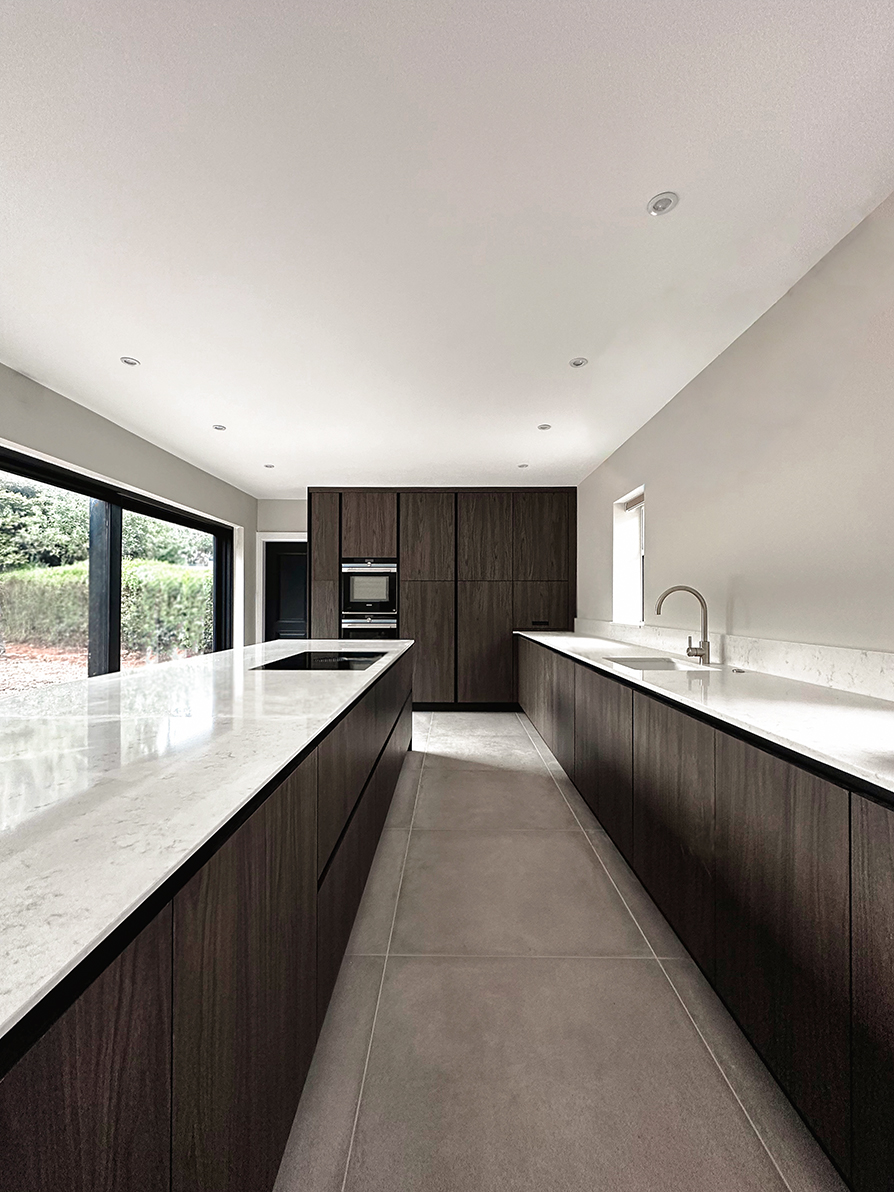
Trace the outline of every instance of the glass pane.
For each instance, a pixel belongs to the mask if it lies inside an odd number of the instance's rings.
[[[212,648],[214,536],[160,519],[124,510],[122,520],[123,548],[121,614],[121,668],[125,669],[210,652]]]
[[[88,558],[90,498],[67,490],[0,471],[0,694],[88,676],[89,572]]]

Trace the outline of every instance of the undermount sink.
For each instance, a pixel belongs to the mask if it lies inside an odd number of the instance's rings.
[[[711,670],[717,668],[661,656],[635,657],[605,656],[605,661],[635,670],[666,670],[689,671],[702,671]]]

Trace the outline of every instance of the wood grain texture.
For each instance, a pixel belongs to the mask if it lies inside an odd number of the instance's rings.
[[[569,777],[574,781],[575,701],[575,675],[576,665],[572,659],[559,655],[555,655],[554,670],[555,687],[551,702],[551,714],[553,721],[553,741],[552,750],[558,762]]]
[[[566,491],[548,491],[524,490],[513,493],[513,579],[517,581],[565,581],[569,580],[570,498]]]
[[[343,557],[397,558],[397,496],[396,492],[345,490],[342,494],[342,543],[341,552]]]
[[[246,821],[174,899],[173,1192],[265,1192],[272,1187],[316,1041],[316,869],[315,858],[316,754],[312,754]]]
[[[319,758],[317,828],[317,873],[322,873],[373,767],[377,755],[390,728],[379,721],[374,687],[319,744],[316,752]]]
[[[850,1100],[849,797],[846,791],[726,734],[716,734],[716,822],[715,851],[716,925],[716,986],[771,1070],[844,1172],[850,1165]]]
[[[455,584],[451,581],[401,581],[399,619],[400,637],[415,639],[415,655],[414,699],[418,702],[453,702],[455,698]]]
[[[704,972],[713,977],[715,954],[714,927],[714,729],[645,695],[635,692],[633,709],[634,749],[633,784],[633,869]]]
[[[513,583],[513,620],[515,629],[542,630],[573,629],[573,623],[570,618],[569,583],[546,581],[531,581]]]
[[[331,640],[340,638],[340,588],[338,580],[313,580],[310,585],[311,603],[311,638]]]
[[[575,747],[574,780],[582,796],[623,855],[632,863],[633,857],[633,694],[632,689],[578,664],[575,669]]]
[[[400,494],[400,537],[399,574],[401,579],[411,581],[434,580],[453,580],[455,573],[456,520],[455,513],[455,496],[451,493],[421,493],[407,492]]]
[[[518,679],[519,703],[551,751],[556,752],[557,699],[558,677],[558,654],[526,638],[518,638]]]
[[[166,1192],[170,1188],[171,1030],[171,905],[154,919],[0,1082],[0,1187],[7,1192]]]
[[[339,524],[340,510],[340,497],[338,493],[309,494],[309,550],[310,638],[334,639],[340,636],[340,603],[339,596],[340,562]]]
[[[460,581],[457,586],[457,702],[513,702],[512,584],[508,582],[486,581]]]
[[[852,852],[853,1092],[853,1144],[852,1185],[856,1192],[889,1192],[894,1182],[894,992],[894,811],[852,794]]]
[[[512,579],[512,492],[458,492],[457,497],[457,545],[458,579],[462,581],[507,581]]]

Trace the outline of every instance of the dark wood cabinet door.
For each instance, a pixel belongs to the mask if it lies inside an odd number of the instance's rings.
[[[571,518],[571,505],[568,491],[528,490],[513,493],[513,578],[517,581],[567,581],[569,577]]]
[[[512,579],[512,492],[458,492],[457,497],[457,545],[458,579],[462,581],[507,581]]]
[[[343,557],[397,558],[397,493],[355,490],[343,492],[341,496],[342,524],[342,543],[341,552]]]
[[[169,905],[140,933],[0,1082],[0,1184],[5,1192],[166,1192],[170,1189],[171,1027],[171,910]]]
[[[455,573],[455,494],[438,492],[427,493],[409,492],[400,494],[400,539],[399,572],[401,579],[410,581],[431,580],[453,580]]]
[[[309,550],[310,634],[312,638],[338,639],[340,633],[339,616],[340,545],[339,540],[340,494],[333,492],[309,493]]]
[[[890,1192],[894,1178],[894,986],[894,811],[852,794],[852,962],[853,984],[852,1038],[853,1054],[853,1140],[852,1185],[856,1192]]]
[[[417,703],[440,702],[455,702],[455,584],[451,581],[400,581],[399,625],[401,638],[413,638],[416,643],[415,658],[414,699]]]
[[[556,691],[558,683],[557,672],[558,654],[529,639],[518,638],[518,678],[519,702],[533,725],[551,751],[556,752]]]
[[[697,962],[710,977],[714,971],[714,729],[639,692],[634,695],[633,869]]]
[[[726,734],[716,734],[716,987],[774,1074],[844,1172],[850,1163],[850,1098],[849,797],[846,791]]]
[[[317,872],[322,872],[360,795],[388,729],[378,721],[375,688],[351,710],[319,744],[316,751],[318,757],[317,832]],[[388,680],[386,674],[380,682]]]
[[[556,654],[554,664],[555,686],[552,698],[553,742],[551,748],[557,760],[570,778],[574,780],[575,691],[575,674],[576,664],[569,658]]]
[[[513,612],[514,628],[534,630],[569,630],[573,628],[573,619],[570,606],[570,585],[562,582],[531,581],[513,583]]]
[[[316,758],[315,752],[263,803],[174,898],[173,1175],[172,1192],[264,1192],[272,1188],[316,1041],[316,865],[315,850]]]
[[[574,779],[576,786],[603,827],[629,862],[633,862],[633,694],[632,689],[578,664],[575,669],[575,746]]]
[[[457,698],[460,703],[513,702],[513,688],[512,587],[511,582],[479,581],[462,581],[458,583],[457,602]]]

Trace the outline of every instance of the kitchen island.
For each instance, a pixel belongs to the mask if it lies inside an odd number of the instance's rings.
[[[3,767],[0,806],[0,1163],[9,1192],[49,1188],[233,1189],[270,1187],[411,733],[413,643],[278,642],[12,695],[0,702]],[[362,648],[383,655],[366,669],[322,671],[258,669],[264,663],[302,652],[356,653]]]

